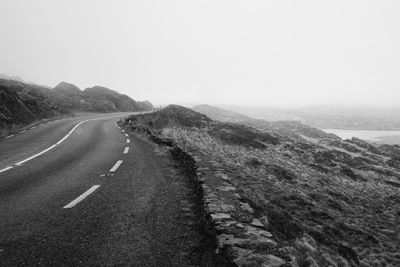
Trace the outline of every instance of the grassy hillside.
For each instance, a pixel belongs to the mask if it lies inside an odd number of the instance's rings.
[[[349,266],[400,266],[400,146],[375,146],[355,138],[344,141],[335,136],[322,133],[317,129],[293,122],[284,122],[275,130],[272,126],[268,132],[237,124],[216,122],[201,114],[175,105],[157,113],[130,117],[131,127],[135,129],[153,127],[155,122],[163,117],[163,123],[156,128],[166,137],[185,147],[190,147],[197,155],[228,175],[241,200],[250,203],[251,208],[255,211],[254,215],[272,235],[277,244],[272,251],[278,251],[282,258],[291,260],[292,266]],[[242,226],[251,223],[244,217],[238,216],[237,208],[225,211],[227,218],[236,218]],[[225,207],[233,202],[227,198],[218,200]],[[293,134],[306,137],[298,138]]]

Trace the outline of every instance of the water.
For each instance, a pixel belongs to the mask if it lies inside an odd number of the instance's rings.
[[[324,129],[324,131],[328,133],[332,133],[342,138],[343,139],[351,139],[352,137],[356,137],[363,140],[382,144],[400,144],[400,131],[381,131],[359,130],[348,130],[328,129]]]

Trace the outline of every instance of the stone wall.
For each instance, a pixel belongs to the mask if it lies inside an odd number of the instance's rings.
[[[258,218],[250,204],[244,201],[232,183],[230,178],[224,171],[222,165],[184,144],[178,144],[173,140],[164,137],[158,132],[151,129],[145,129],[151,140],[158,144],[168,146],[174,158],[180,162],[197,186],[201,211],[202,222],[206,233],[212,241],[214,249],[213,262],[220,266],[296,266],[295,260],[283,252],[282,248],[273,240],[273,236],[270,232],[266,231],[268,224],[268,220],[266,216]]]

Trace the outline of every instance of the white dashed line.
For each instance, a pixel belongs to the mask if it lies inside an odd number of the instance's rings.
[[[26,130],[22,130],[22,131],[19,132],[22,133],[26,132]]]
[[[126,139],[126,143],[130,143],[130,139],[128,139],[130,138]]]
[[[120,130],[123,132],[125,132],[125,130]]]
[[[13,137],[14,135],[13,134],[8,136],[7,135],[6,139]]]
[[[77,198],[68,204],[63,207],[65,209],[71,208],[75,206],[77,204],[83,200],[89,195],[95,191],[96,189],[100,187],[100,185],[94,185],[92,187]]]
[[[129,135],[127,134],[123,134],[127,137],[129,137]]]
[[[123,160],[118,160],[115,165],[111,168],[109,172],[114,172],[118,169],[121,164],[122,164]]]
[[[37,127],[35,126],[34,126],[29,129],[35,129]]]
[[[123,150],[123,154],[127,154],[129,151],[129,147],[125,147],[124,152]]]

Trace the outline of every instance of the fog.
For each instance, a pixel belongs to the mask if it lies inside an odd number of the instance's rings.
[[[0,73],[19,76],[27,81],[54,86],[61,81],[73,83],[83,89],[95,85],[103,85],[141,100],[147,99],[156,104],[179,103],[198,103],[293,107],[318,104],[365,105],[387,106],[400,105],[400,1],[242,1],[164,1],[109,1],[1,0],[0,5]]]

